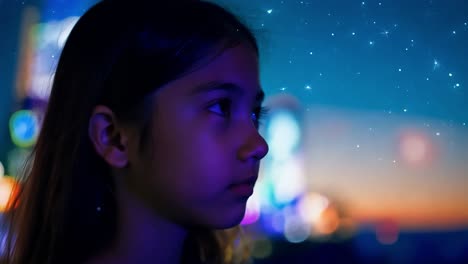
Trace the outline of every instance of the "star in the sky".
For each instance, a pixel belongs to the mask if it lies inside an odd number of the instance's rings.
[[[440,64],[437,59],[434,59],[433,64],[433,70],[435,70],[439,68],[440,66]]]

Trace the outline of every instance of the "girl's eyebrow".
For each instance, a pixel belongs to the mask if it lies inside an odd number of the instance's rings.
[[[210,81],[212,82],[203,83],[199,85],[195,86],[195,87],[190,93],[191,96],[210,92],[218,90],[220,90],[235,94],[239,96],[243,96],[246,93],[244,89],[236,84],[228,82]],[[255,97],[255,102],[261,104],[265,98],[265,94],[263,90],[259,87]]]

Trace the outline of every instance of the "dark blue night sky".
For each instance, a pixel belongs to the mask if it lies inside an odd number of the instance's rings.
[[[439,118],[461,125],[468,122],[466,78],[468,71],[468,65],[464,58],[468,58],[468,5],[462,1],[345,1],[333,0],[329,1],[235,1],[241,15],[247,13],[246,19],[253,28],[265,30],[259,36],[266,48],[263,53],[264,88],[271,93],[277,93],[282,89],[303,99],[303,105],[324,104],[347,108],[360,109]]]

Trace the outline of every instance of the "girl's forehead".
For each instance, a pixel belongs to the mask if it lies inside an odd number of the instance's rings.
[[[206,94],[211,92],[220,91],[234,95],[237,97],[245,97],[254,96],[255,102],[262,103],[264,99],[265,95],[263,89],[259,85],[247,86],[239,86],[237,83],[218,81],[212,81],[204,83],[194,86],[191,90],[189,94],[190,96],[194,96]]]
[[[260,91],[258,61],[257,55],[250,47],[238,45],[238,46],[228,49],[205,65],[186,75],[168,84],[179,87],[179,92],[189,95],[216,90],[222,90],[234,92],[243,91],[247,93],[251,92],[256,93]]]

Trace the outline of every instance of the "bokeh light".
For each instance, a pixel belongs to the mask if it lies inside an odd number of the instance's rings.
[[[305,191],[307,186],[305,180],[302,167],[297,159],[291,158],[286,162],[282,162],[273,168],[271,175],[273,179],[275,190],[274,188],[276,201],[280,204],[287,204],[291,202],[299,196]]]
[[[300,199],[298,206],[299,213],[303,220],[311,225],[316,224],[320,219],[322,214],[329,204],[329,200],[324,196],[317,193],[312,192],[307,194]]]
[[[0,212],[4,212],[7,207],[10,198],[15,187],[16,181],[11,177],[5,175],[5,176],[0,177]]]
[[[323,211],[320,216],[320,221],[317,222],[315,226],[315,230],[318,234],[323,235],[329,235],[333,233],[337,230],[340,225],[340,217],[336,209],[332,206],[330,206]]]
[[[283,160],[292,155],[294,148],[296,148],[299,142],[300,138],[300,129],[296,119],[294,117],[289,111],[279,111],[271,118],[268,129],[269,144],[271,155],[274,159],[279,160]]]
[[[270,217],[270,225],[273,231],[279,234],[282,234],[284,231],[285,221],[285,217],[283,211],[275,211]]]
[[[295,215],[291,215],[287,217],[286,216],[285,223],[284,232],[284,236],[287,240],[288,241],[292,243],[300,243],[306,241],[310,234],[310,226],[302,220],[299,216]]]
[[[244,216],[243,220],[241,221],[241,225],[249,225],[254,223],[257,222],[260,216],[260,203],[258,199],[258,195],[255,195],[255,193],[251,196],[247,202],[245,215]]]
[[[0,164],[0,177],[3,177],[5,173],[5,170],[3,165],[1,161]]]
[[[33,111],[27,110],[21,110],[16,112],[11,116],[10,121],[10,133],[13,143],[19,147],[29,147],[35,144],[38,135],[39,129],[39,124],[38,119],[36,115]]]
[[[421,132],[414,130],[406,131],[401,134],[399,140],[399,154],[402,160],[409,165],[416,166],[427,166],[431,165],[435,157],[435,148],[434,144],[429,137],[425,134]]]
[[[385,220],[378,223],[377,222],[376,229],[376,237],[378,241],[382,244],[387,245],[391,245],[398,241],[399,235],[399,228],[398,224],[394,221],[390,220]]]
[[[7,162],[7,168],[9,170],[5,173],[10,175],[11,176],[15,177],[22,173],[23,169],[24,171],[25,164],[27,160],[31,153],[31,151],[27,149],[19,148],[15,148],[8,153]]]

